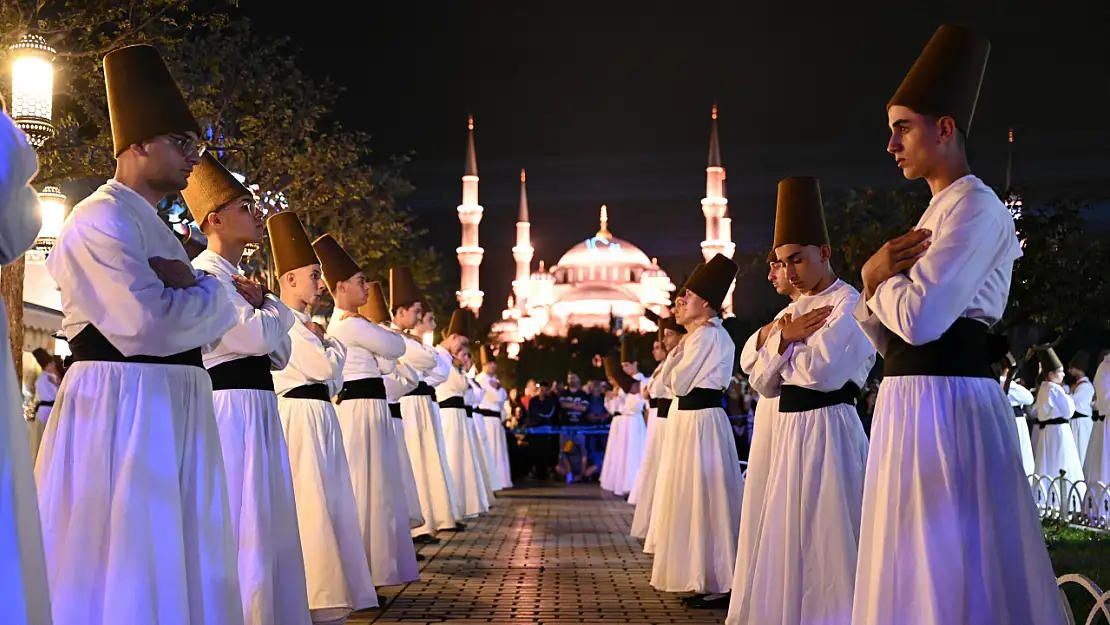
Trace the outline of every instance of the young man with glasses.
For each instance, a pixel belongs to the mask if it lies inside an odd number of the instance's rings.
[[[240,624],[243,618],[220,438],[213,412],[212,385],[202,359],[202,347],[214,343],[238,322],[235,308],[219,280],[192,269],[180,241],[158,216],[156,207],[166,195],[183,190],[203,151],[198,141],[201,130],[157,50],[141,44],[112,51],[103,60],[117,169],[114,177],[72,209],[46,265],[61,292],[63,326],[73,357],[45,433],[36,470],[54,622],[95,624],[125,620],[146,623],[188,622],[193,625]]]

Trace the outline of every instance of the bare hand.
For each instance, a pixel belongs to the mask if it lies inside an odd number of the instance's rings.
[[[783,316],[782,335],[780,347],[780,354],[790,344],[803,341],[813,334],[824,325],[826,320],[833,310],[831,306],[825,306],[796,317],[787,314]]]
[[[239,294],[255,309],[261,308],[264,303],[264,288],[257,284],[240,276],[233,276],[233,282]]]
[[[166,288],[177,289],[182,289],[196,286],[197,282],[191,266],[179,260],[160,257],[153,257],[148,260],[149,265],[158,277],[164,284]]]
[[[912,268],[930,246],[932,231],[925,229],[915,229],[884,244],[864,265],[861,272],[864,285],[864,294],[865,300],[870,298],[881,284],[893,276],[907,271]]]
[[[322,341],[326,340],[326,335],[325,331],[322,326],[312,321],[303,322],[304,326],[312,332],[316,337]]]
[[[780,317],[767,324],[760,329],[757,339],[757,349],[761,349],[768,337],[780,330],[784,324],[784,319],[782,315]]]

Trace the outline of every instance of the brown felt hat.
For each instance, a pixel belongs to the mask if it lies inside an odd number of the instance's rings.
[[[423,301],[423,297],[415,282],[410,268],[405,266],[390,268],[390,304],[392,311],[402,307],[407,307],[419,302]]]
[[[1063,364],[1052,347],[1037,347],[1037,354],[1040,361],[1043,372],[1049,372],[1064,368]]]
[[[392,318],[383,290],[379,282],[372,282],[369,286],[369,293],[367,301],[364,305],[360,307],[359,312],[362,316],[373,322],[383,324],[391,322]]]
[[[778,191],[773,249],[789,244],[820,246],[830,244],[824,215],[819,183],[818,179],[810,177],[795,176],[781,180],[778,185]]]
[[[657,333],[657,339],[662,341],[665,331],[669,329],[679,334],[686,334],[687,332],[686,328],[678,323],[674,316],[661,319],[659,324],[659,329]]]
[[[35,348],[31,353],[41,368],[45,368],[52,360],[52,356],[43,348]]]
[[[494,356],[488,344],[482,343],[479,348],[479,361],[482,367],[491,362],[495,362]]]
[[[735,262],[721,254],[717,254],[706,263],[697,267],[687,280],[681,290],[692,292],[706,300],[711,307],[718,311],[722,310],[722,305],[730,287],[737,274],[738,268]]]
[[[474,324],[474,315],[471,310],[463,308],[464,309],[456,309],[453,313],[450,320],[447,331],[443,336],[460,335],[470,337]]]
[[[330,233],[321,236],[313,242],[312,246],[320,263],[323,276],[330,292],[334,295],[338,283],[349,279],[361,271],[361,269]]]
[[[778,261],[777,257],[773,248],[768,254],[767,258],[767,262],[770,263],[774,263]]]
[[[1069,368],[1073,368],[1082,371],[1086,374],[1090,365],[1090,355],[1085,351],[1078,351],[1069,362]]]
[[[886,107],[904,106],[919,114],[952,117],[957,128],[967,135],[970,129],[990,50],[990,43],[987,38],[961,26],[943,24],[936,31],[923,50]]]
[[[181,194],[198,228],[202,227],[208,215],[239,199],[253,199],[253,193],[228,170],[209,152],[205,152],[200,161],[194,168],[188,180],[188,184]]]
[[[267,227],[277,276],[282,276],[290,271],[303,267],[320,263],[315,253],[304,228],[295,212],[289,211],[284,211],[272,215],[267,221]]]
[[[604,368],[607,377],[611,379],[626,393],[630,391],[635,380],[622,369],[620,358],[617,354],[610,354],[604,358]]]
[[[620,359],[621,363],[630,362],[637,362],[637,359],[634,346],[631,341],[626,339],[620,342]]]
[[[103,58],[108,105],[115,154],[117,157],[131,145],[152,139],[161,135],[193,132],[200,136],[201,130],[178,86],[157,49],[148,44],[123,47],[110,52]]]

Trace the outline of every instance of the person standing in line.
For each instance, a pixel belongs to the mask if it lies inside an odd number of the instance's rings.
[[[1063,472],[1068,481],[1074,483],[1083,480],[1082,463],[1071,429],[1076,405],[1064,386],[1064,366],[1052,347],[1038,347],[1036,351],[1041,364],[1042,382],[1038,389],[1034,410],[1037,418],[1033,443],[1036,474],[1053,480]]]
[[[35,402],[28,425],[30,436],[30,446],[32,454],[32,461],[36,460],[47,420],[54,405],[61,382],[61,371],[53,356],[44,349],[36,348],[31,352],[41,370],[35,382]]]
[[[1078,351],[1068,364],[1067,373],[1076,380],[1070,387],[1069,392],[1075,404],[1075,412],[1070,423],[1081,463],[1085,462],[1086,455],[1093,428],[1093,423],[1092,419],[1094,399],[1094,387],[1087,375],[1087,370],[1089,366],[1090,356],[1086,351]]]
[[[505,424],[509,415],[508,395],[497,377],[497,363],[488,345],[484,344],[480,348],[480,358],[482,370],[475,378],[481,389],[481,400],[475,414],[482,418],[479,434],[490,454],[490,468],[497,481],[495,491],[513,488]]]
[[[1004,358],[998,363],[1000,382],[1014,412],[1015,424],[1024,473],[1028,476],[1035,473],[1035,462],[1030,434],[1028,421],[1025,410],[1032,407],[1036,401],[1033,394],[1016,380],[1011,379],[1018,364],[1012,353],[1008,352]]]
[[[1105,350],[1101,353],[1093,384],[1095,391],[1095,407],[1092,418],[1094,426],[1084,465],[1084,476],[1089,483],[1097,483],[1110,484],[1110,418],[1110,359],[1110,350]]]
[[[64,379],[42,441],[35,472],[55,622],[82,625],[118,622],[122,615],[132,622],[148,624],[231,625],[242,623],[243,613],[224,464],[214,412],[211,380],[203,365],[202,347],[215,343],[236,324],[238,315],[220,280],[193,269],[179,240],[158,216],[156,206],[168,195],[182,191],[204,151],[200,128],[158,51],[147,44],[114,49],[103,60],[116,167],[115,176],[75,206],[63,226],[45,266],[61,292],[64,331],[73,362]]]
[[[483,435],[483,429],[481,423],[483,417],[477,413],[481,402],[483,393],[481,387],[470,374],[474,369],[474,361],[472,352],[468,349],[460,351],[459,359],[463,372],[467,375],[468,389],[464,396],[468,420],[468,427],[474,440],[474,445],[478,452],[477,458],[490,509],[495,505],[495,484],[500,484],[500,478],[493,473],[494,466],[489,460],[490,453]]]
[[[52,621],[41,525],[33,472],[34,466],[22,417],[21,391],[12,359],[6,357],[0,365],[0,604],[3,608],[6,622],[15,625],[50,625]],[[38,170],[37,154],[28,143],[26,134],[13,123],[4,104],[0,122],[0,151],[5,157],[0,181],[0,265],[10,264],[32,246],[41,228],[41,210],[36,192],[30,184]],[[9,345],[8,321],[4,300],[0,297],[0,345]]]
[[[291,211],[275,213],[267,221],[276,274],[280,277],[281,300],[293,313],[296,319],[290,332],[291,354],[286,368],[272,373],[282,425],[288,447],[306,575],[309,604],[313,623],[344,623],[353,611],[379,606],[368,562],[341,427],[331,400],[342,389],[342,375],[347,348],[311,319],[310,312],[317,306],[325,287],[319,260],[297,215]]]
[[[404,446],[403,438],[398,439],[388,405],[383,376],[392,372],[405,350],[405,342],[399,333],[383,328],[362,316],[358,311],[369,299],[369,285],[361,269],[329,233],[317,239],[313,245],[335,305],[328,327],[328,333],[346,347],[343,369],[343,386],[337,400],[337,414],[349,467],[365,552],[368,558],[372,577],[378,586],[396,586],[415,581],[420,577],[410,532],[408,506],[402,476],[401,457],[397,448]]]
[[[637,358],[630,340],[624,340],[621,344],[620,354],[621,368],[625,374],[631,378],[633,382],[625,392],[624,404],[620,409],[623,414],[634,415],[639,418],[626,420],[623,457],[625,464],[623,475],[623,482],[620,486],[618,494],[626,496],[629,503],[635,505],[636,501],[633,493],[641,467],[646,444],[648,403],[643,397],[647,379],[639,369]]]
[[[274,295],[246,279],[239,267],[247,243],[261,244],[265,230],[262,213],[252,192],[207,151],[192,173],[182,196],[199,228],[207,236],[208,248],[194,258],[192,267],[217,278],[236,311],[237,324],[204,352],[204,363],[212,382],[214,408],[228,482],[228,492],[237,557],[244,623],[248,625],[304,624],[311,621],[306,590],[306,580],[288,451],[282,429],[271,370],[280,370],[287,365],[291,351],[289,332],[294,322],[293,312]]]
[[[887,122],[891,134],[886,148],[907,179],[926,179],[933,197],[914,230],[885,243],[862,267],[863,294],[853,314],[884,359],[884,372],[875,407],[866,475],[852,622],[856,625],[903,623],[917,625],[963,624],[1054,625],[1064,622],[1063,609],[1035,507],[1022,471],[1011,409],[989,365],[1005,355],[1005,343],[989,336],[988,328],[1001,319],[1008,297],[1014,262],[1022,254],[1011,215],[993,190],[970,173],[965,148],[990,47],[989,40],[963,27],[946,25],[939,28],[887,105]]]

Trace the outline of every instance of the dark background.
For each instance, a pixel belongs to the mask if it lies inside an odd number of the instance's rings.
[[[1075,195],[1103,199],[1110,188],[1110,129],[1106,120],[1110,95],[1110,11],[1103,2],[615,2],[317,2],[242,0],[241,9],[263,33],[290,36],[301,50],[304,68],[316,78],[329,77],[346,88],[335,114],[345,126],[369,132],[377,158],[412,153],[406,173],[417,189],[407,200],[443,257],[448,287],[457,288],[458,267],[453,255],[461,230],[454,210],[460,200],[468,111],[475,115],[482,221],[484,318],[495,319],[509,294],[520,167],[527,167],[535,259],[554,263],[564,251],[596,230],[599,205],[609,205],[611,231],[656,257],[677,284],[699,260],[710,107],[717,100],[734,238],[740,250],[764,250],[771,238],[776,180],[792,174],[818,175],[826,192],[853,185],[891,186],[904,183],[886,151],[885,104],[936,27],[947,20],[963,23],[989,33],[993,47],[968,147],[974,171],[990,185],[1004,184],[1007,128],[1015,128],[1014,179],[1029,196]],[[738,314],[773,303],[770,288],[754,281],[737,298]]]

